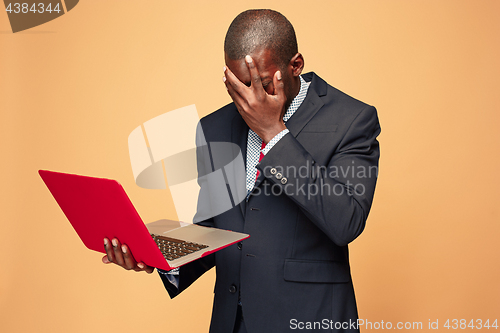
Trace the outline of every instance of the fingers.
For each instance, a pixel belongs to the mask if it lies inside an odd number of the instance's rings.
[[[245,105],[245,100],[240,93],[244,89],[248,89],[231,71],[228,67],[224,67],[224,74],[223,81],[225,84],[229,94],[238,109],[241,110],[241,106]]]
[[[106,262],[104,258],[103,257],[103,262],[106,263],[110,263],[114,262],[114,257],[112,248],[110,244],[110,241],[106,238],[104,238],[104,245],[106,253]]]
[[[114,258],[113,262],[114,262],[120,266],[125,267],[124,265],[125,263],[121,249],[121,245],[117,238],[113,238],[111,242],[112,246],[112,250]]]
[[[130,252],[128,248],[124,243],[122,246],[121,244],[121,249],[123,254],[124,264],[124,268],[129,269],[127,270],[135,269],[137,268],[135,259],[133,257]]]
[[[137,266],[139,269],[144,271],[148,273],[149,274],[150,274],[154,271],[154,267],[148,266],[141,262],[137,264]]]
[[[102,258],[102,262],[106,264],[114,263],[120,266],[125,269],[129,270],[140,271],[145,271],[150,274],[154,271],[154,267],[149,266],[142,263],[137,263],[134,258],[128,246],[124,244],[120,244],[119,240],[115,238],[110,242],[108,238],[104,238],[105,250],[107,254]]]
[[[224,66],[224,74],[223,81],[228,89],[228,92],[231,88],[233,90],[231,91],[238,93],[238,94],[242,93],[245,88],[248,89],[232,72],[228,67]]]
[[[258,97],[262,96],[265,92],[264,90],[259,72],[251,56],[247,55],[245,58],[245,61],[249,70],[250,75],[251,79],[251,88],[257,96]]]

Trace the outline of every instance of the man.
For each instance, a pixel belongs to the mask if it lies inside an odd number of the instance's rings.
[[[299,329],[303,331],[319,330],[341,332],[356,332],[357,311],[348,258],[348,244],[362,232],[372,203],[379,155],[377,138],[380,129],[375,108],[354,99],[330,86],[313,72],[302,75],[305,60],[298,51],[294,28],[284,16],[272,10],[249,10],[238,15],[229,27],[225,41],[225,63],[223,81],[233,102],[200,120],[206,142],[230,142],[239,145],[246,159],[247,198],[235,208],[202,222],[206,225],[248,233],[252,236],[243,242],[181,267],[178,272],[159,272],[171,297],[175,297],[211,267],[215,266],[217,276],[210,332],[224,333],[239,332],[281,332]],[[114,239],[112,248],[105,239],[107,254],[102,260],[106,263],[113,262],[125,268],[152,272],[153,268],[135,262],[128,248]],[[206,184],[200,183],[202,192]]]

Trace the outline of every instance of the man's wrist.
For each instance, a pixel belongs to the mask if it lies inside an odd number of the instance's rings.
[[[276,144],[287,134],[289,133],[289,131],[286,127],[284,130],[279,133],[268,142],[262,151],[261,151],[263,155],[266,155],[274,146]]]
[[[263,137],[261,137],[265,144],[268,144],[273,138],[284,130],[287,129],[283,122],[280,122],[279,125],[274,128],[268,132],[264,134],[263,133]]]

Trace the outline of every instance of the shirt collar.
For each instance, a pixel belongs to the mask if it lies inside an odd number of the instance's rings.
[[[285,122],[289,120],[291,116],[295,113],[302,103],[306,97],[310,82],[306,82],[302,77],[303,76],[299,76],[300,80],[300,88],[299,92],[290,105],[284,115],[283,120]]]

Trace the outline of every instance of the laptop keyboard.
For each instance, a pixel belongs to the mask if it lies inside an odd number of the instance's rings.
[[[173,238],[151,234],[158,247],[166,260],[173,260],[208,247],[208,245],[201,244],[190,242],[185,241]]]

